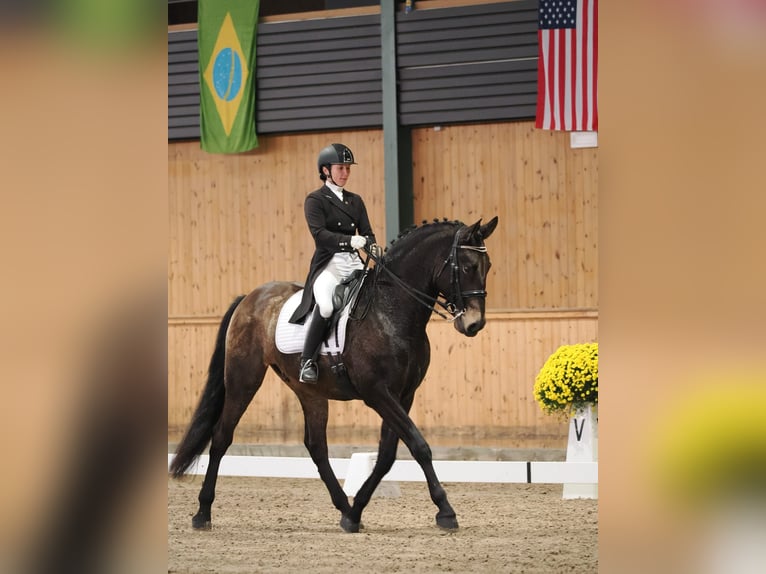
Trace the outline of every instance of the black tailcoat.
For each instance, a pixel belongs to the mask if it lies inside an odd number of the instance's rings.
[[[304,205],[304,214],[315,243],[315,251],[311,260],[309,272],[305,284],[302,300],[290,319],[290,323],[303,323],[314,305],[313,286],[315,279],[331,259],[335,253],[356,251],[350,245],[351,236],[357,234],[366,236],[368,245],[376,242],[368,217],[365,205],[360,195],[344,190],[342,202],[326,185],[307,196]]]

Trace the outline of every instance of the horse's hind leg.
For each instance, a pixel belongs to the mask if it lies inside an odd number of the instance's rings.
[[[211,509],[215,496],[215,489],[221,460],[233,440],[234,430],[253,397],[262,384],[267,369],[260,359],[254,363],[251,356],[247,360],[227,357],[225,380],[226,392],[223,410],[220,418],[214,427],[209,454],[209,463],[203,484],[198,497],[199,503],[199,510],[192,520],[193,527],[197,529],[210,529],[212,524],[211,517]]]
[[[329,462],[326,432],[328,417],[328,400],[321,398],[304,398],[299,396],[300,401],[303,409],[305,425],[304,432],[304,443],[313,461],[317,467],[320,477],[328,490],[333,504],[342,514],[341,526],[343,524],[343,520],[351,511],[347,496],[344,492]]]

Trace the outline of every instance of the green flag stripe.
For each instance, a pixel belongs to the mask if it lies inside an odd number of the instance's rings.
[[[211,153],[238,153],[255,148],[258,144],[255,122],[255,92],[256,38],[259,4],[259,0],[199,0],[198,11],[198,38],[200,93],[200,141],[202,149]]]

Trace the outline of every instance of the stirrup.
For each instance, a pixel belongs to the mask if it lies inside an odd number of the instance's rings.
[[[311,359],[301,360],[301,365],[299,377],[299,381],[302,383],[312,384],[316,384],[318,377],[318,369],[316,363]]]

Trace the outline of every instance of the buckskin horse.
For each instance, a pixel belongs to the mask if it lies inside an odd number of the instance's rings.
[[[298,382],[299,354],[282,354],[275,345],[275,328],[281,307],[303,285],[287,282],[269,282],[234,300],[221,321],[206,384],[190,423],[168,468],[175,479],[183,475],[210,442],[209,463],[199,496],[199,509],[191,524],[196,529],[211,529],[211,510],[220,462],[232,442],[235,428],[260,386],[270,366],[298,397],[304,414],[304,443],[335,506],[341,513],[340,525],[346,532],[358,532],[363,511],[377,486],[395,462],[398,440],[402,440],[424,472],[431,498],[437,507],[436,524],[443,529],[458,529],[457,517],[434,470],[430,447],[408,414],[430,362],[430,344],[425,330],[432,312],[452,320],[456,331],[473,338],[485,325],[486,278],[491,265],[484,241],[494,232],[498,217],[485,224],[466,225],[458,221],[437,220],[408,229],[393,241],[368,274],[359,293],[356,316],[348,321],[343,359],[347,377],[337,377],[327,356],[319,356],[319,380],[315,385]],[[374,468],[350,503],[330,465],[326,433],[329,400],[361,400],[382,418],[378,455]]]

